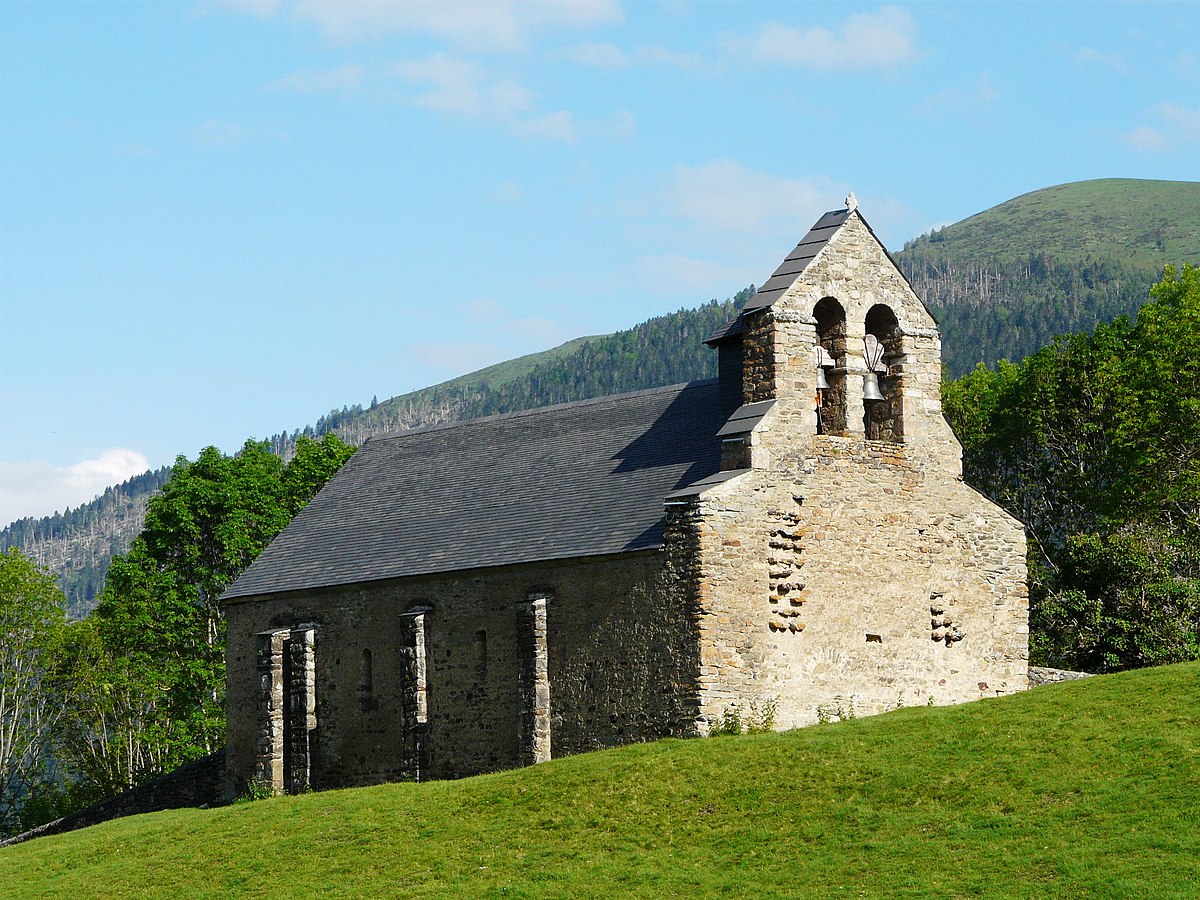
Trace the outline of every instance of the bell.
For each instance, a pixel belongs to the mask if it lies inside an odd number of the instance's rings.
[[[864,401],[880,401],[885,399],[879,389],[877,373],[870,371],[864,374],[863,383],[863,397]]]
[[[830,386],[827,380],[824,369],[825,368],[817,367],[816,388],[818,390],[828,390]]]

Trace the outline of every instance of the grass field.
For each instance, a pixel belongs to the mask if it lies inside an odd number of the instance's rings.
[[[387,786],[266,800],[207,811],[181,811],[136,817],[0,850],[0,895],[19,897],[306,897],[467,896],[526,897],[696,896],[903,897],[1200,897],[1200,664],[1186,664],[1040,688],[1025,694],[949,708],[908,708],[882,716],[770,735],[666,741],[568,758],[528,769],[452,782]]]

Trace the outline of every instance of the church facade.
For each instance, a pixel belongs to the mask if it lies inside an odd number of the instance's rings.
[[[227,777],[232,794],[253,782],[284,791],[475,774],[634,741],[702,733],[730,712],[770,714],[779,729],[924,703],[956,703],[1025,689],[1029,649],[1023,526],[961,481],[961,447],[941,414],[938,328],[853,203],[820,219],[734,320],[708,341],[720,356],[718,379],[400,433],[369,441],[228,591]]]

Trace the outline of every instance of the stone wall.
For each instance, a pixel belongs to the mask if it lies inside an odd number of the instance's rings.
[[[459,777],[588,750],[694,731],[697,712],[695,612],[686,589],[691,571],[686,544],[680,549],[494,569],[228,604],[229,794],[239,793],[260,768],[255,757],[272,717],[263,706],[261,676],[256,674],[257,635],[304,625],[313,632],[315,714],[311,766],[313,787],[328,788],[410,778]],[[414,638],[413,610],[420,610],[422,637]],[[370,659],[370,680],[364,685],[363,660]],[[415,644],[419,639],[423,660],[418,674]],[[423,713],[416,713],[419,688]]]
[[[747,401],[776,400],[749,437],[748,472],[703,492],[692,511],[699,535],[702,714],[709,722],[731,705],[778,703],[778,726],[806,725],[829,715],[876,713],[902,704],[959,702],[1019,690],[1027,686],[1027,606],[1024,533],[1021,525],[961,481],[961,448],[940,411],[940,339],[934,322],[860,218],[854,215],[773,307],[747,315],[743,337],[743,393]],[[886,441],[867,440],[861,347],[869,319],[886,324],[886,405]],[[818,434],[815,347],[821,339],[835,359],[840,410],[824,419],[844,426],[843,434]]]

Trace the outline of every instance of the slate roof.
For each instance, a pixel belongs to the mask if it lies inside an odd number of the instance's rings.
[[[721,416],[716,379],[410,431],[368,441],[224,595],[228,599],[491,566],[616,553],[662,546],[666,495],[714,474],[719,468]]]
[[[772,275],[756,292],[736,318],[709,337],[705,343],[714,344],[726,338],[742,333],[745,314],[769,307],[791,286],[850,216],[848,208],[825,213],[810,229],[795,248],[776,269]]]
[[[742,405],[734,412],[717,432],[717,436],[722,438],[739,436],[751,433],[775,403],[774,398]]]

